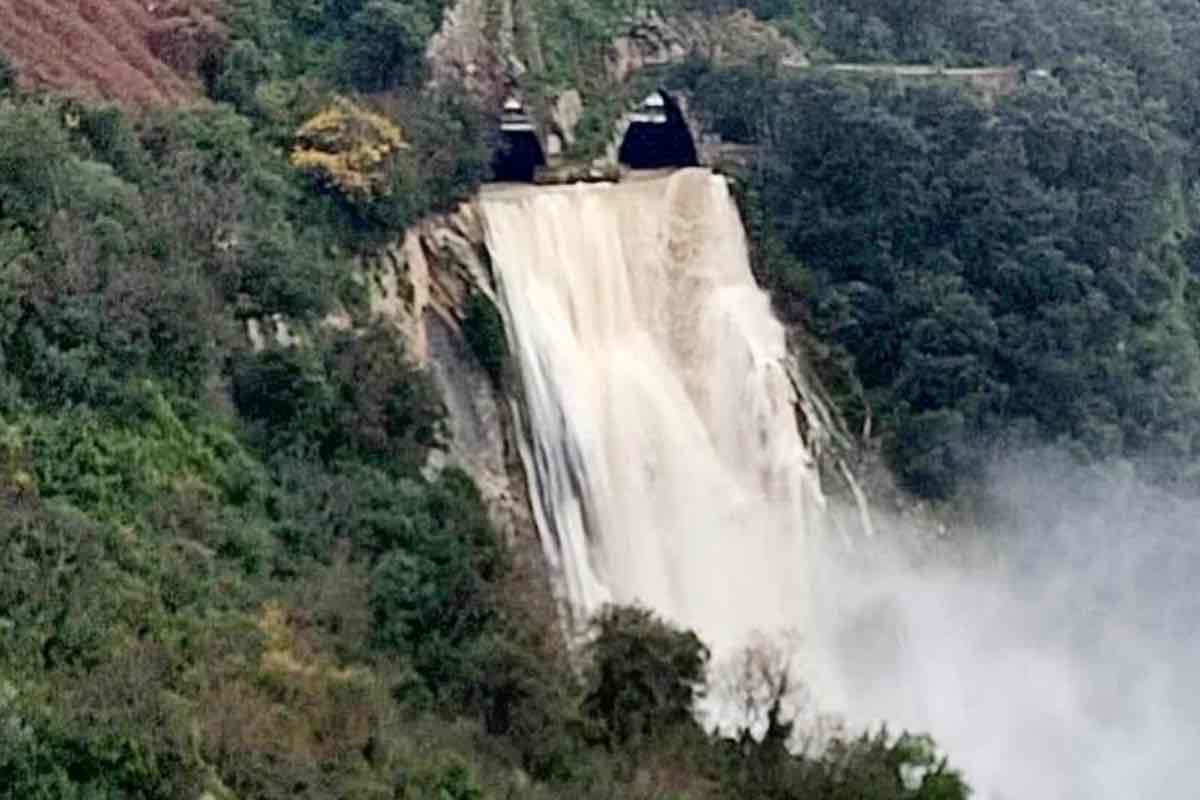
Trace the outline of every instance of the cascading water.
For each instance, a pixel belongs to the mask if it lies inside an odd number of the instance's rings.
[[[1021,486],[999,481],[1021,512],[1009,528],[987,532],[996,557],[975,568],[951,563],[914,568],[903,559],[830,559],[830,514],[795,418],[796,389],[788,377],[784,333],[750,274],[744,233],[724,180],[700,168],[615,184],[486,188],[480,202],[513,353],[520,367],[528,426],[525,459],[544,549],[572,617],[579,622],[605,602],[641,603],[698,632],[719,655],[746,644],[753,632],[799,631],[805,640],[801,674],[826,709],[841,713],[854,725],[880,721],[932,732],[985,798],[1115,798],[1191,795],[1200,772],[1192,755],[1200,746],[1200,690],[1193,665],[1200,662],[1200,629],[1191,581],[1200,564],[1195,505],[1131,504],[1125,495],[1101,486],[1100,501],[1068,502],[1040,465],[1020,465]]]
[[[716,646],[740,641],[750,628],[773,629],[795,625],[808,614],[802,583],[786,580],[787,571],[803,561],[807,533],[822,522],[825,507],[813,461],[797,433],[793,389],[785,371],[785,335],[750,273],[743,230],[724,179],[700,168],[622,183],[542,189],[492,187],[482,198],[488,247],[497,266],[500,291],[522,375],[531,431],[534,491],[541,504],[544,547],[559,570],[572,615],[588,615],[606,601],[638,602],[700,632]]]

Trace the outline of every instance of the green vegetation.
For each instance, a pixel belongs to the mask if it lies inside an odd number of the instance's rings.
[[[503,385],[504,367],[508,360],[508,349],[503,320],[495,304],[479,291],[472,291],[466,299],[462,327],[464,337],[479,363],[498,387]]]
[[[211,70],[212,86],[217,99],[233,101],[246,97],[235,92],[260,83],[301,78],[352,87],[364,91],[381,91],[414,83],[422,68],[421,56],[427,39],[440,22],[443,4],[434,0],[412,3],[395,0],[232,0],[229,21],[234,41],[224,59]]]
[[[586,650],[568,654],[549,591],[494,531],[477,488],[461,473],[422,474],[429,452],[444,437],[441,399],[390,327],[366,321],[351,333],[318,324],[347,281],[353,253],[464,197],[485,177],[490,151],[487,116],[469,100],[424,90],[421,56],[442,6],[389,0],[238,0],[229,4],[229,39],[202,67],[211,103],[137,113],[20,91],[0,62],[0,586],[0,799],[167,798],[586,798],[857,797],[879,800],[965,797],[965,788],[921,740],[883,735],[839,742],[824,755],[788,755],[778,744],[733,743],[703,731],[694,717],[708,655],[697,638],[637,609],[610,609],[599,617]],[[570,14],[546,16],[550,76],[569,81],[591,68],[623,7],[575,6]],[[483,295],[471,295],[462,321],[466,341],[495,382],[503,382],[507,347],[498,311]],[[927,768],[920,787],[903,782],[911,767]],[[256,349],[246,331],[252,320],[266,328]],[[284,319],[292,336],[276,337],[268,319]]]
[[[564,797],[959,800],[967,788],[925,737],[879,733],[836,739],[822,752],[792,753],[783,745],[805,734],[772,703],[764,738],[714,736],[695,721],[709,655],[698,638],[634,607],[603,611],[580,653],[567,653],[548,591],[493,530],[479,492],[462,473],[421,473],[443,433],[441,399],[385,325],[339,333],[316,324],[346,281],[350,256],[468,195],[487,174],[492,109],[423,88],[422,54],[444,8],[432,0],[233,0],[225,45],[202,68],[209,101],[186,110],[132,113],[22,92],[0,58],[0,674],[0,798],[413,798]],[[915,493],[942,499],[973,490],[995,452],[1052,441],[1088,460],[1126,459],[1179,492],[1196,492],[1200,426],[1200,281],[1194,145],[1200,60],[1196,7],[1182,2],[902,3],[862,0],[663,2],[659,13],[722,13],[736,6],[817,39],[828,57],[1044,67],[992,104],[958,88],[684,64],[673,79],[690,89],[727,140],[761,145],[759,159],[738,184],[758,270],[786,321],[803,323],[828,349],[814,355],[851,421],[880,435],[898,473]],[[633,4],[538,0],[530,93],[543,99],[570,85],[583,91],[588,113],[579,130],[583,152],[604,144],[609,111],[642,93],[653,75],[615,87],[605,77],[604,48]],[[477,293],[464,308],[463,336],[492,379],[501,384],[507,355],[500,315]],[[251,349],[245,324],[278,314],[299,342]]]
[[[690,723],[692,711],[705,679],[709,652],[694,634],[675,630],[655,618],[647,611],[636,608],[608,608],[594,620],[595,636],[589,645],[592,676],[582,709],[601,724],[610,743],[624,745]]]
[[[347,191],[349,171],[341,171],[342,180],[329,180],[330,170],[301,158],[299,164],[323,190],[306,196],[304,222],[349,251],[380,240],[423,215],[463,199],[485,178],[492,145],[485,112],[462,93],[436,94],[420,89],[425,76],[422,55],[428,38],[442,16],[441,2],[414,3],[386,0],[233,0],[228,18],[230,38],[222,53],[208,64],[205,76],[211,99],[230,104],[253,129],[260,147],[312,155],[312,132],[322,119],[350,108],[355,120],[371,120],[374,112],[398,129],[399,140],[376,124],[348,128],[336,152],[371,156],[370,191]],[[382,136],[389,142],[404,141],[404,148],[389,147],[373,153]]]
[[[896,472],[919,495],[941,498],[972,491],[994,455],[1051,441],[1085,461],[1130,460],[1144,476],[1188,494],[1200,490],[1195,464],[1200,448],[1200,285],[1197,281],[1194,134],[1195,14],[1174,3],[921,4],[863,1],[812,4],[828,49],[838,56],[977,63],[1018,61],[1047,70],[1027,73],[1018,89],[989,103],[960,85],[843,78],[818,72],[784,76],[690,64],[679,76],[697,92],[717,128],[733,140],[761,143],[760,159],[741,184],[744,210],[756,245],[756,268],[786,319],[803,323],[831,348],[821,366],[852,422],[881,436]],[[863,44],[871,35],[892,43],[886,47]]]
[[[940,0],[901,2],[894,0],[804,0],[824,50],[843,60],[920,62],[956,65],[1021,63],[1027,66],[1055,67],[1077,57],[1090,56],[1131,67],[1151,83],[1152,93],[1162,88],[1157,82],[1183,87],[1196,81],[1195,73],[1177,58],[1192,58],[1197,48],[1194,35],[1198,23],[1194,4],[1185,0],[1103,0],[1086,4],[1077,0],[1048,0],[1039,4],[1017,0],[967,0],[957,3]]]
[[[441,399],[385,325],[341,333],[316,324],[346,281],[352,254],[467,196],[487,174],[490,114],[469,99],[424,90],[422,55],[442,4],[376,0],[241,0],[231,3],[228,42],[203,68],[210,103],[179,111],[127,112],[23,92],[0,59],[0,677],[0,798],[487,798],[830,798],[958,800],[967,790],[925,737],[880,733],[837,739],[825,751],[793,754],[783,745],[802,734],[776,703],[761,711],[767,736],[716,737],[695,722],[709,655],[700,640],[637,608],[606,609],[579,653],[567,653],[547,590],[494,531],[478,491],[462,473],[422,474],[443,433]],[[689,89],[724,138],[761,147],[738,185],[757,270],[787,322],[803,324],[825,348],[813,355],[853,424],[878,436],[907,487],[926,498],[971,495],[996,453],[1052,442],[1085,461],[1123,460],[1181,494],[1200,491],[1200,256],[1195,145],[1200,57],[1194,5],[1156,0],[1128,3],[814,0],[749,4],[757,16],[816,37],[829,58],[970,64],[1016,63],[1027,71],[1019,88],[989,101],[958,86],[684,64],[670,80]],[[609,113],[661,75],[608,84],[603,49],[633,5],[540,0],[532,95],[576,85],[587,101],[580,150],[602,146]],[[493,381],[502,384],[507,356],[501,318],[484,295],[467,296],[462,333]],[[246,322],[281,315],[298,343],[250,348]],[[727,12],[735,3],[655,3],[661,14]]]

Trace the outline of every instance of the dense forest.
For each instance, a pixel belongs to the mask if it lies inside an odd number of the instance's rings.
[[[1080,464],[1127,463],[1143,477],[1184,495],[1200,491],[1195,465],[1200,445],[1200,257],[1197,235],[1195,135],[1200,7],[1191,2],[1077,2],[897,3],[866,0],[812,0],[810,22],[829,60],[1018,65],[1024,72],[1019,88],[992,99],[946,83],[904,84],[889,79],[843,78],[819,69],[790,74],[689,63],[675,77],[703,98],[712,123],[728,138],[762,145],[741,196],[757,243],[758,270],[787,319],[804,323],[821,345],[816,357],[850,419],[882,441],[894,470],[916,494],[941,499],[980,492],[991,463],[1000,455],[1051,445],[1071,453]]]
[[[223,36],[197,59],[196,83],[204,98],[140,109],[40,90],[0,56],[0,716],[0,798],[342,798],[644,797],[962,798],[966,787],[926,737],[844,731],[820,751],[788,752],[801,733],[772,701],[800,682],[765,657],[747,660],[741,681],[748,697],[768,697],[757,713],[770,724],[762,741],[706,734],[694,713],[704,692],[709,656],[703,642],[639,609],[612,608],[595,620],[587,647],[568,652],[544,581],[497,536],[475,486],[460,472],[422,475],[426,453],[444,436],[441,398],[390,329],[367,319],[352,333],[314,325],[336,301],[353,309],[359,289],[349,277],[357,253],[397,235],[414,220],[466,197],[486,177],[492,142],[485,112],[466,97],[424,89],[423,48],[441,19],[441,5],[384,0],[236,0],[219,7]],[[593,63],[623,8],[546,0],[547,80],[561,80]],[[305,333],[299,346],[250,347],[245,320],[279,314]],[[481,357],[497,334],[482,329]]]

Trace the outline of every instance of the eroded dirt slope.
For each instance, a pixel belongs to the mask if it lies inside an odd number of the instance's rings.
[[[197,94],[199,85],[196,73],[203,56],[220,41],[222,33],[217,14],[219,0],[0,0],[0,50],[14,64],[23,83],[140,105],[183,102]]]

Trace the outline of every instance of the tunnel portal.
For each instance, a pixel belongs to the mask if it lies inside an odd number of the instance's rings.
[[[499,141],[492,160],[492,169],[494,180],[509,182],[533,182],[537,169],[546,164],[546,158],[531,117],[527,114],[519,100],[511,98],[505,102],[501,119]]]
[[[651,169],[695,166],[699,163],[695,144],[685,119],[677,103],[664,91],[659,90],[648,96],[630,117],[630,122],[618,151],[618,162],[632,169]]]

